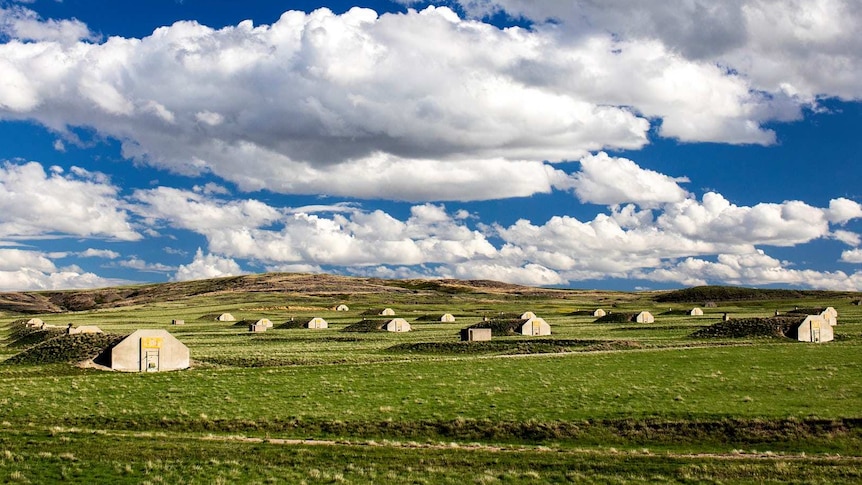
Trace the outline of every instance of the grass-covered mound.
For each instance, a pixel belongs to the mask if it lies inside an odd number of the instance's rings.
[[[61,335],[36,345],[6,360],[6,364],[44,364],[77,362],[97,357],[101,353],[117,344],[125,338],[125,336],[113,334],[98,333],[90,334]]]
[[[20,332],[14,340],[9,340],[6,347],[13,348],[28,348],[54,338],[65,334],[66,332],[65,328],[48,328],[46,329],[27,329],[29,332]]]
[[[593,323],[627,323],[635,321],[637,314],[633,313],[609,313],[604,316],[597,318]]]
[[[660,315],[671,316],[685,316],[690,315],[691,310],[679,309],[671,309],[664,312],[660,313]]]
[[[721,286],[700,286],[691,288],[677,290],[657,295],[654,300],[658,302],[678,303],[689,302],[751,301],[756,300],[778,300],[808,298],[833,298],[847,295],[837,292],[810,290],[773,289],[765,289]]]
[[[237,327],[247,327],[256,323],[259,320],[254,320],[248,319],[246,320],[239,320],[232,323],[232,326]]]
[[[360,313],[360,316],[378,316],[385,317],[385,315],[381,315],[381,313],[386,309],[384,308],[371,308]]]
[[[12,322],[8,327],[9,333],[5,341],[7,347],[14,348],[26,348],[56,337],[65,333],[65,328],[61,327],[50,327],[43,329],[27,326],[27,320],[22,319]]]
[[[493,336],[506,336],[520,334],[520,330],[526,320],[521,320],[518,315],[513,318],[494,318],[490,320],[477,323],[465,328],[490,328]]]
[[[789,315],[819,315],[827,309],[825,308],[796,308],[796,309],[785,312]]]
[[[642,347],[637,343],[629,341],[606,341],[561,339],[533,340],[505,340],[470,342],[441,342],[407,343],[395,345],[386,350],[397,353],[459,354],[479,354],[512,355],[596,351],[623,350]]]
[[[379,332],[384,331],[383,327],[389,320],[378,319],[374,320],[364,319],[346,327],[341,331],[346,332]]]
[[[576,310],[565,315],[570,316],[594,316],[594,311],[596,310]]]
[[[423,315],[418,317],[413,321],[420,322],[436,322],[440,323],[442,318],[444,314],[440,313],[441,314],[431,314]]]
[[[306,327],[307,321],[302,319],[295,319],[289,320],[284,322],[280,324],[274,325],[274,329],[301,329]]]
[[[784,338],[793,333],[802,322],[805,317],[771,317],[767,318],[752,318],[734,319],[723,321],[702,329],[698,330],[689,336],[693,338]]]

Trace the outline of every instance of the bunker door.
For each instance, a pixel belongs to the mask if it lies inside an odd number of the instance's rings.
[[[141,340],[141,372],[159,372],[160,368],[160,351],[163,345],[163,339],[160,337],[143,337]]]
[[[811,342],[818,343],[819,343],[821,338],[820,333],[820,326],[819,322],[812,322],[811,325]]]
[[[532,335],[535,336],[540,335],[540,322],[536,321],[532,321]]]

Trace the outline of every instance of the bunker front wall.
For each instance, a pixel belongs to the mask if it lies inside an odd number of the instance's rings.
[[[144,371],[143,364],[145,351],[158,351],[158,370],[163,371],[183,369],[188,368],[190,364],[190,358],[188,348],[171,336],[166,337],[161,333],[151,335],[145,332],[139,333],[137,332],[113,348],[111,352],[111,368],[115,370],[134,372]]]

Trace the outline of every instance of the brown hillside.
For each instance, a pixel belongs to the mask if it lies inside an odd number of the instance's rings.
[[[0,311],[14,313],[57,313],[138,305],[161,301],[176,301],[195,296],[231,293],[274,292],[315,296],[345,296],[362,294],[409,293],[441,293],[445,294],[472,293],[526,295],[562,298],[571,293],[565,290],[542,289],[484,280],[390,280],[317,274],[270,273],[184,282],[152,284],[137,286],[81,290],[0,293]]]

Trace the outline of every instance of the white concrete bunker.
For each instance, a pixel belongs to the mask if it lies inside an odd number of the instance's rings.
[[[108,358],[110,369],[128,372],[158,372],[185,369],[190,366],[190,353],[189,348],[164,329],[142,329],[134,332],[108,351]]]

